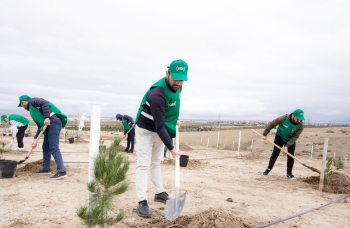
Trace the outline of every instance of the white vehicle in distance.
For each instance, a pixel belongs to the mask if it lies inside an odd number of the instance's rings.
[[[119,135],[120,134],[119,130],[118,132],[111,132],[112,135]]]

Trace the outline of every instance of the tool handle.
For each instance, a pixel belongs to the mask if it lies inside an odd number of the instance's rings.
[[[135,124],[133,124],[133,125],[123,137],[121,141],[123,141],[126,137],[129,132],[134,128]]]
[[[274,142],[271,141],[266,138],[266,142],[267,140],[268,142],[276,147],[289,156],[293,158],[299,162],[300,163],[304,165],[304,163],[300,160],[294,156],[290,154],[290,153],[274,143]],[[252,128],[251,130],[262,137],[264,136],[254,130]]]
[[[180,188],[180,156],[178,155],[176,155],[175,160],[175,188]],[[176,130],[175,145],[175,149],[179,150],[179,129],[177,124],[176,126]]]
[[[46,126],[45,124],[42,130],[39,134],[37,138],[36,138],[34,142],[36,145],[38,141],[46,129],[47,128],[47,124]],[[31,147],[26,157],[26,159],[27,159],[33,150],[33,148]]]

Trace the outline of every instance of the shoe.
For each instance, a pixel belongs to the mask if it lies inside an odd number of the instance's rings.
[[[272,169],[266,169],[262,174],[263,176],[267,176],[271,170]]]
[[[296,178],[291,174],[287,174],[287,178],[291,180],[295,180]]]
[[[128,153],[132,153],[134,152],[130,150],[128,151],[126,152]]]
[[[63,178],[67,177],[67,176],[66,172],[57,172],[55,175],[50,177],[52,179],[58,180]]]
[[[137,212],[140,217],[149,218],[151,218],[151,213],[149,209],[149,207],[147,203],[147,200],[145,200],[140,202],[139,203],[139,204],[137,208]]]
[[[125,149],[124,152],[128,152],[128,149]]]
[[[165,192],[161,192],[163,193],[155,194],[154,201],[159,202],[167,203],[165,202],[170,199],[167,193]]]
[[[25,149],[23,148],[17,148],[17,150],[22,151]]]
[[[37,174],[51,174],[51,171],[49,170],[44,170],[42,169],[34,173]]]

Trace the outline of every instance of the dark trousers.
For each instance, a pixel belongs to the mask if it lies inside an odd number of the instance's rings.
[[[24,126],[19,127],[16,135],[17,140],[18,148],[22,148],[24,147],[23,140],[25,134],[26,128],[27,130],[28,125],[24,125]]]
[[[268,169],[272,169],[280,153],[280,149],[274,146],[272,154],[269,161]],[[287,173],[292,173],[292,171],[294,163],[294,158],[288,156],[287,161]],[[274,143],[280,147],[283,147],[284,144],[286,144],[278,134],[276,134],[274,141]],[[289,147],[288,148],[288,152],[292,155],[294,156],[295,148],[296,143],[295,143]]]
[[[133,152],[134,150],[134,146],[135,132],[135,128],[134,128],[128,133],[127,140],[127,144],[126,151],[128,151]]]

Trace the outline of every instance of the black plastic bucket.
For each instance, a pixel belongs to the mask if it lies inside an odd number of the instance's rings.
[[[68,141],[69,139],[69,143],[72,143],[70,144],[74,143],[74,138],[69,138]]]
[[[180,166],[182,167],[186,167],[188,163],[189,157],[188,155],[181,155],[180,158]]]
[[[12,178],[14,176],[17,165],[17,161],[11,160],[0,160],[0,176],[3,178]]]

